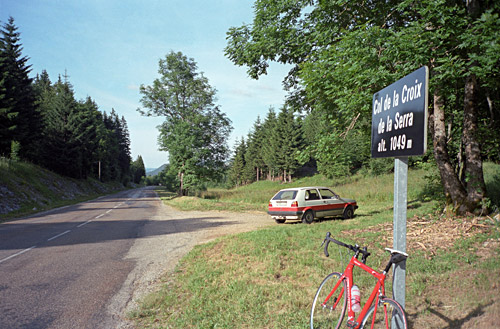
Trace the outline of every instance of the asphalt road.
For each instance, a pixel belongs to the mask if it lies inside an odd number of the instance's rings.
[[[125,257],[142,228],[158,212],[159,202],[153,190],[145,189],[138,189],[122,192],[114,195],[36,215],[28,218],[0,224],[0,328],[103,328],[105,324],[110,327],[109,316],[106,312],[106,305],[118,291],[135,265],[134,261]]]

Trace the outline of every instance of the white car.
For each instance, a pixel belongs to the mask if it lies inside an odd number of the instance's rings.
[[[346,219],[354,217],[354,212],[358,207],[356,201],[352,199],[342,198],[327,187],[300,187],[298,188],[290,188],[281,190],[269,201],[268,214],[278,223],[283,223],[287,220],[300,220],[304,223],[310,224],[316,218],[340,216]]]

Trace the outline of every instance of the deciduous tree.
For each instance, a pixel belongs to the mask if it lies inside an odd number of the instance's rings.
[[[288,1],[256,0],[253,23],[229,29],[226,54],[235,64],[247,66],[249,75],[254,79],[266,73],[269,63],[273,61],[294,65],[286,79],[286,86],[298,87],[302,106],[322,113],[332,127],[330,134],[320,137],[315,152],[324,155],[330,152],[346,155],[340,150],[354,152],[353,144],[347,149],[337,142],[354,121],[351,134],[369,139],[370,124],[368,120],[355,120],[359,116],[370,119],[372,94],[423,65],[430,67],[430,89],[431,101],[429,129],[432,134],[434,154],[450,206],[459,213],[481,209],[485,195],[484,180],[482,176],[482,158],[490,156],[480,149],[495,140],[498,146],[498,134],[486,134],[479,127],[484,118],[495,119],[500,98],[499,93],[500,57],[498,32],[500,28],[500,5],[494,1],[447,1],[443,0],[403,1],[333,1],[296,0]],[[365,147],[360,147],[357,152],[365,152],[365,161],[369,160]],[[336,157],[349,165],[350,157],[344,159]]]
[[[159,144],[162,150],[168,151],[171,169],[177,170],[180,194],[186,194],[189,189],[196,189],[205,181],[216,178],[222,174],[227,153],[227,139],[231,129],[231,122],[215,103],[216,90],[210,85],[207,78],[201,73],[197,72],[197,64],[193,59],[189,59],[180,52],[171,52],[159,61],[159,78],[154,80],[153,84],[149,86],[141,85],[140,91],[142,95],[141,102],[146,111],[138,109],[143,115],[164,117],[165,121],[158,127],[160,131]]]

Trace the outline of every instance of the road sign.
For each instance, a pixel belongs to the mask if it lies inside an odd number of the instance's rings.
[[[393,228],[393,248],[406,253],[407,186],[408,156],[423,155],[426,151],[427,139],[428,76],[428,68],[424,66],[373,95],[372,128],[372,145],[371,152],[373,158],[395,157],[394,178],[394,205]],[[406,261],[394,265],[393,274],[393,298],[405,307]]]
[[[427,118],[428,96],[428,68],[424,66],[387,87],[381,90],[373,95],[372,110],[372,125],[371,152],[373,158],[392,157],[403,157],[421,155],[426,152],[427,140]]]

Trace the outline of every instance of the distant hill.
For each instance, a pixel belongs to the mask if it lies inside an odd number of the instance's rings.
[[[163,171],[163,170],[166,166],[166,164],[165,164],[160,167],[155,169],[150,168],[146,169],[146,175],[149,176],[154,176],[158,174]]]

